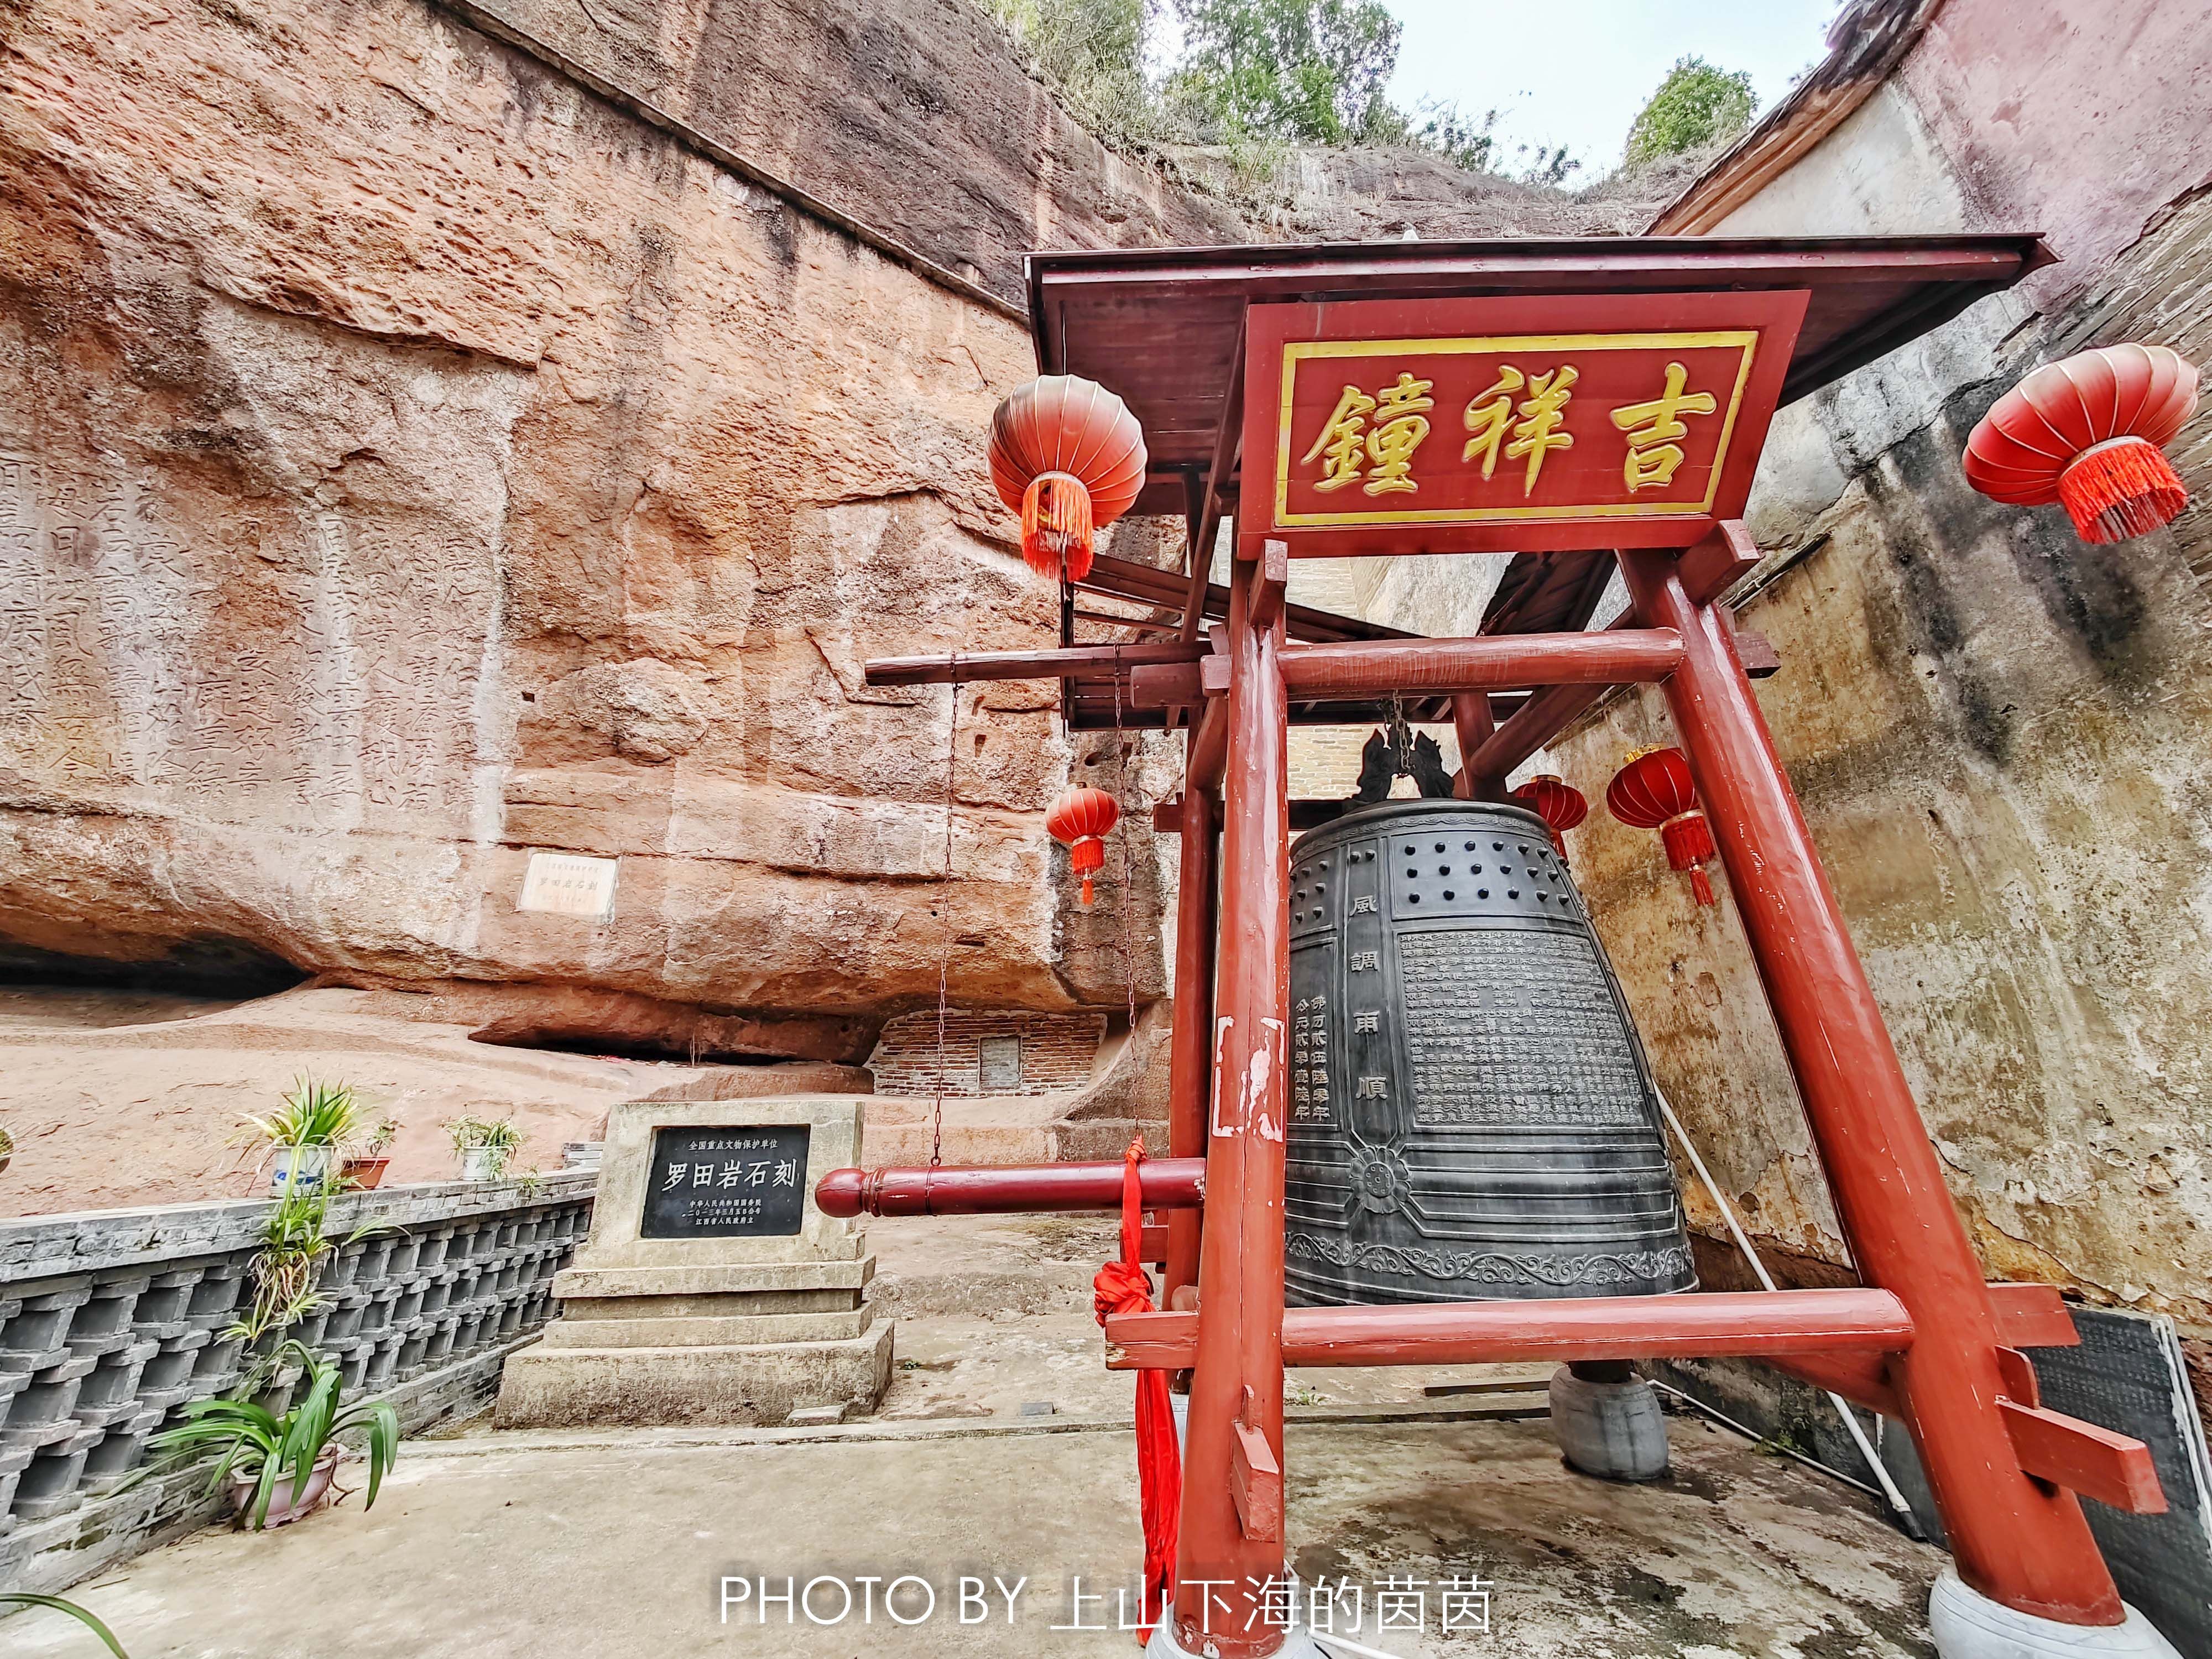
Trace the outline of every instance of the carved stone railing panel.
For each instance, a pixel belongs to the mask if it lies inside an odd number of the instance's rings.
[[[203,1510],[197,1482],[172,1475],[134,1481],[149,1437],[191,1404],[267,1376],[261,1399],[279,1413],[289,1405],[300,1373],[255,1369],[275,1340],[253,1351],[230,1330],[252,1298],[251,1268],[270,1203],[244,1200],[0,1221],[0,1589],[56,1589],[84,1576]],[[317,1281],[324,1304],[285,1333],[337,1361],[348,1394],[392,1396],[409,1431],[489,1400],[503,1352],[553,1317],[552,1279],[587,1235],[597,1172],[581,1171],[531,1183],[449,1183],[345,1194],[332,1201],[325,1231],[336,1241]]]

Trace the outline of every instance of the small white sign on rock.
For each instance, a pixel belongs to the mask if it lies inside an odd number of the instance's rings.
[[[517,910],[543,912],[600,921],[610,919],[614,908],[619,860],[564,854],[532,853],[517,904]]]

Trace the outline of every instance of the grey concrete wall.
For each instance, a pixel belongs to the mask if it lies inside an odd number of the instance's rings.
[[[332,1200],[325,1229],[333,1245],[317,1272],[318,1303],[296,1323],[251,1342],[234,1327],[252,1297],[252,1271],[271,1202],[243,1200],[91,1212],[0,1223],[0,1589],[53,1592],[212,1516],[221,1502],[207,1496],[205,1468],[145,1468],[148,1437],[177,1423],[191,1402],[249,1389],[273,1413],[285,1412],[301,1372],[273,1363],[280,1343],[296,1339],[337,1365],[347,1397],[390,1400],[408,1434],[490,1404],[506,1354],[553,1316],[555,1277],[586,1236],[598,1181],[597,1171],[557,1175],[538,1182],[435,1183],[344,1194]]]
[[[1890,85],[1721,228],[1723,234],[2041,228],[2063,258],[2057,267],[1790,410],[1776,422],[1750,513],[1770,556],[1741,613],[1774,641],[1784,667],[1759,690],[1959,1200],[1992,1274],[2070,1285],[2094,1301],[2172,1314],[2197,1339],[2212,1333],[2212,748],[2204,737],[2212,691],[2212,517],[2198,504],[2165,532],[2106,549],[2081,544],[2059,511],[2002,508],[1966,487],[1958,459],[1972,422],[2029,369],[2083,346],[2135,338],[2212,357],[2212,153],[2206,81],[2212,24],[2195,8],[1954,1]],[[1576,864],[1664,1081],[1757,1235],[1784,1253],[1846,1261],[1733,907],[1694,910],[1650,836],[1614,824],[1601,808],[1577,836]],[[1616,702],[1555,749],[1562,771],[1595,799],[1629,749],[1673,738],[1656,697]],[[2212,488],[2212,417],[2197,416],[2172,449],[2194,496]]]

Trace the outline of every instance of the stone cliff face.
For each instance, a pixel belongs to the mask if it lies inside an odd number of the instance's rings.
[[[1255,240],[1252,225],[1227,203],[1194,195],[1097,142],[1015,59],[1006,40],[972,0],[470,0],[454,9],[526,33],[606,82],[690,125],[772,173],[1011,300],[1021,298],[1020,252],[1038,247],[1212,244]]]
[[[272,964],[358,982],[539,981],[732,1011],[870,1015],[933,999],[948,919],[956,1001],[1046,1009],[1122,1000],[1118,929],[1102,916],[1063,922],[1041,810],[1067,775],[1048,684],[963,689],[953,734],[945,690],[868,690],[859,666],[868,654],[1038,644],[1051,632],[1054,599],[1012,554],[978,442],[994,401],[1034,370],[1028,339],[1010,319],[852,240],[439,8],[409,0],[235,8],[143,0],[35,0],[7,7],[0,96],[0,939],[15,955]],[[531,848],[621,856],[620,902],[605,927],[514,908]],[[957,916],[939,915],[949,745]],[[1139,842],[1139,941],[1157,940],[1148,844]],[[795,1047],[858,1059],[868,1029]],[[696,63],[730,21],[708,7]],[[1160,978],[1156,944],[1137,969],[1148,995]]]

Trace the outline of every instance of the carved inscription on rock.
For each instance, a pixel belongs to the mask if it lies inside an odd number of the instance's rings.
[[[190,811],[218,818],[341,823],[356,801],[371,818],[428,816],[418,827],[445,835],[469,826],[473,803],[470,769],[481,762],[479,690],[498,596],[489,551],[453,526],[428,521],[410,536],[352,535],[343,514],[271,503],[230,520],[219,540],[190,546],[167,476],[0,448],[0,761],[64,795],[95,799],[146,788],[190,799]]]
[[[1595,1127],[1635,1127],[1646,1121],[1638,1073],[1603,970],[1587,940],[1563,940],[1536,975],[1515,935],[1478,928],[1403,933],[1398,939],[1416,1121],[1425,1126],[1513,1127],[1525,1123]]]

